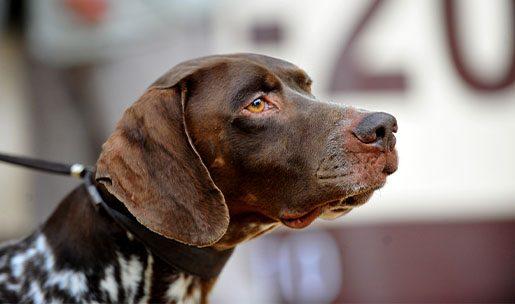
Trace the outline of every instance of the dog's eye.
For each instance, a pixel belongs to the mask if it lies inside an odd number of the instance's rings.
[[[260,113],[269,109],[270,108],[270,104],[267,102],[261,97],[253,100],[246,108],[249,111],[253,113]]]

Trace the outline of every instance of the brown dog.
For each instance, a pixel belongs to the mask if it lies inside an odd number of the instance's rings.
[[[395,117],[384,113],[373,113],[319,101],[311,93],[311,79],[299,68],[282,60],[254,54],[237,54],[201,58],[183,63],[175,67],[154,83],[137,102],[126,111],[111,137],[106,142],[97,164],[96,180],[104,187],[104,193],[115,197],[139,222],[155,233],[194,247],[208,247],[222,252],[283,224],[292,228],[305,228],[317,218],[335,218],[366,202],[375,190],[383,186],[387,176],[397,169],[394,133],[397,129]],[[136,248],[145,246],[114,224],[111,219],[88,205],[70,208],[87,194],[79,189],[66,199],[40,232],[26,241],[23,248],[38,246],[51,252],[55,267],[79,273],[89,292],[81,292],[80,288],[60,290],[72,301],[124,302],[149,301],[198,302],[205,297],[213,282],[172,268],[147,250],[133,252]],[[43,281],[35,292],[47,301],[56,297]],[[124,281],[124,267],[131,263],[131,256],[135,256],[132,273],[137,273],[130,283]],[[0,297],[8,300],[33,299],[16,296],[3,287],[0,278]],[[99,267],[89,275],[81,263],[91,263],[94,256]],[[72,237],[56,231],[75,224]],[[105,251],[113,251],[113,259],[103,258]],[[114,279],[111,285],[106,283],[111,272]]]

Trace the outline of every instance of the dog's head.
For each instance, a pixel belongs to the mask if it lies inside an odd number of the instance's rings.
[[[257,235],[279,223],[294,228],[304,228],[318,217],[335,218],[368,200],[374,191],[385,184],[386,177],[397,169],[397,157],[394,133],[397,129],[395,118],[385,113],[373,113],[349,107],[319,101],[311,93],[311,80],[307,74],[293,64],[274,58],[251,54],[206,57],[185,62],[175,67],[155,82],[136,103],[125,112],[115,131],[105,144],[97,164],[97,180],[104,184],[110,193],[116,196],[140,222],[153,231],[181,242],[198,246],[212,245],[222,239],[232,244]]]

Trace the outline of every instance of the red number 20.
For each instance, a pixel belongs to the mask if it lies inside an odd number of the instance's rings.
[[[329,90],[331,93],[351,91],[404,91],[407,86],[405,74],[401,72],[386,74],[373,74],[368,71],[355,60],[356,45],[360,35],[365,31],[368,23],[379,10],[382,4],[386,0],[373,0],[371,4],[366,10],[355,26],[350,37],[343,47],[335,68]],[[442,0],[446,27],[446,34],[451,57],[458,73],[463,80],[474,90],[485,92],[491,92],[507,88],[515,82],[515,0],[509,0],[511,12],[511,38],[511,51],[510,66],[506,73],[499,79],[489,80],[479,77],[469,70],[466,65],[463,57],[462,48],[459,44],[457,39],[458,33],[456,25],[458,18],[456,10],[455,0]]]

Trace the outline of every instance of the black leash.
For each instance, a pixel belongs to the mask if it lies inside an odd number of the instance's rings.
[[[70,165],[42,160],[16,156],[5,154],[0,153],[0,161],[8,163],[14,164],[28,168],[46,172],[64,175],[72,176],[78,178],[84,178],[87,171],[93,172],[92,168],[90,168],[78,163]]]
[[[130,232],[140,241],[156,256],[160,258],[175,269],[196,275],[207,280],[217,277],[232,254],[233,249],[222,251],[218,251],[211,248],[201,248],[184,244],[171,239],[166,238],[151,231],[140,223],[126,210],[119,210],[123,204],[117,200],[114,196],[99,190],[94,181],[94,168],[77,163],[71,165],[23,157],[14,156],[0,153],[0,161],[25,167],[41,171],[75,177],[83,180],[87,191],[95,207],[101,206],[112,219],[119,225],[126,230]],[[109,202],[117,204],[118,208],[110,205]]]

